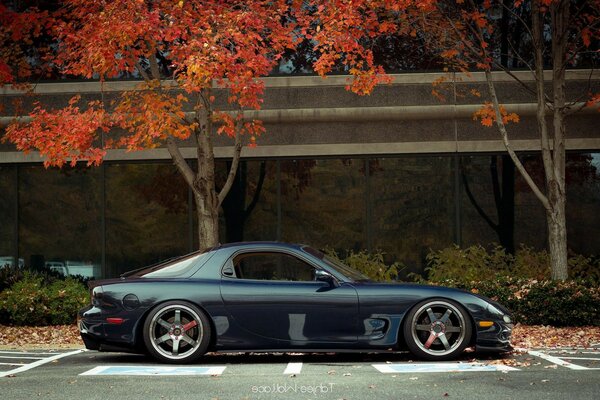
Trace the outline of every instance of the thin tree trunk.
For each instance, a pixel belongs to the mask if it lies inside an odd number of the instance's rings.
[[[214,153],[212,139],[212,125],[209,110],[203,109],[198,112],[199,128],[195,133],[195,137],[197,149],[197,170],[193,188],[194,196],[197,208],[199,249],[204,249],[216,246],[219,242],[218,215],[219,217],[219,201],[215,186],[215,170]]]
[[[566,156],[565,145],[565,135],[566,131],[565,116],[565,58],[567,47],[569,12],[569,0],[562,0],[551,5],[552,32],[553,102],[553,129],[552,170],[549,171],[552,178],[548,183],[548,196],[551,208],[547,212],[547,217],[549,232],[549,242],[552,276],[553,280],[564,280],[568,278],[568,266],[565,205],[566,201],[565,163]]]
[[[568,263],[567,244],[566,227],[565,198],[559,193],[552,193],[558,190],[555,188],[550,188],[550,200],[552,209],[547,211],[548,234],[551,266],[551,275],[553,280],[566,280],[568,277]]]

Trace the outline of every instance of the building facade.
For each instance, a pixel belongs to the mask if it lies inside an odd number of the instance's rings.
[[[221,242],[245,240],[276,240],[306,243],[323,249],[384,251],[387,260],[404,262],[407,271],[422,271],[428,252],[456,244],[464,246],[506,241],[506,230],[514,243],[541,249],[546,247],[545,212],[522,178],[509,165],[497,129],[484,127],[471,117],[485,98],[484,76],[474,73],[470,77],[449,75],[441,87],[445,100],[432,96],[432,84],[443,75],[436,73],[395,74],[393,84],[377,87],[370,96],[358,96],[345,90],[347,77],[288,76],[267,78],[263,110],[247,113],[264,121],[266,133],[258,138],[257,148],[244,148],[236,182],[222,210]],[[164,147],[136,152],[111,150],[101,167],[44,168],[38,154],[17,152],[10,143],[0,143],[0,260],[26,265],[64,267],[94,276],[113,277],[125,271],[194,250],[198,242],[193,199]],[[600,112],[586,108],[567,120],[567,216],[569,249],[578,254],[600,255]],[[510,141],[535,179],[542,180],[534,100],[509,77],[498,72],[494,77],[501,102],[521,116],[521,122],[509,126]],[[74,93],[85,99],[108,99],[136,85],[135,81],[99,82],[62,82],[36,85],[34,97],[9,88],[0,89],[4,127],[15,112],[15,99],[27,108],[35,101],[57,106],[65,105]],[[587,70],[568,71],[568,90],[573,96],[586,90],[590,81],[600,82],[600,75]],[[222,181],[233,149],[227,138],[217,137],[215,152]],[[194,158],[195,150],[186,142],[180,144],[186,157]],[[525,83],[532,84],[529,73],[516,73]],[[478,89],[484,99],[471,94]],[[222,93],[217,101],[226,102]]]

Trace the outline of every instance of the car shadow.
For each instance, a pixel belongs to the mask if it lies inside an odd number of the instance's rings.
[[[318,364],[363,363],[378,363],[393,362],[402,363],[423,362],[408,352],[393,352],[373,353],[351,352],[329,353],[309,353],[289,352],[283,353],[279,352],[269,353],[247,352],[238,352],[234,353],[208,353],[193,364],[187,365],[219,365],[226,364],[230,365],[241,364],[282,364],[292,362],[314,363]],[[116,353],[99,353],[93,353],[96,362],[108,363],[115,365],[143,364],[148,365],[166,365],[157,361],[148,355],[142,354]],[[477,353],[467,350],[453,362],[471,362],[484,361],[512,358],[511,353]]]

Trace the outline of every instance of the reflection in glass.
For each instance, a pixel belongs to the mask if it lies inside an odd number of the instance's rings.
[[[234,183],[223,203],[220,216],[220,235],[221,243],[227,243],[245,241],[277,240],[277,188],[276,161],[251,161],[241,160]],[[216,163],[217,187],[221,187],[224,183],[230,167],[230,162],[220,161]]]
[[[281,160],[281,228],[283,241],[307,244],[317,248],[332,247],[338,250],[358,250],[366,248],[365,213],[365,190],[366,184],[364,160],[356,159],[329,159],[325,160]]]
[[[40,165],[19,167],[19,253],[28,267],[39,270],[50,268],[60,273],[90,277],[99,277],[101,273],[102,231],[101,226],[101,168],[80,166],[46,169]]]
[[[567,216],[567,237],[569,249],[578,254],[589,255],[600,255],[600,153],[582,154],[568,154],[566,166],[567,198],[566,210]]]
[[[453,176],[450,157],[403,157],[401,158],[383,158],[372,161],[370,165],[371,183],[371,227],[373,248],[383,250],[392,261],[399,261],[407,265],[409,271],[420,272],[425,265],[425,257],[431,249],[439,249],[453,244],[454,203]]]
[[[179,256],[188,252],[188,186],[172,164],[114,164],[106,166],[106,232],[107,276],[114,277],[124,272],[155,263],[175,256]]]
[[[14,239],[16,220],[15,203],[17,199],[15,167],[0,166],[0,267],[6,265],[14,265],[15,249],[15,244]]]
[[[507,173],[505,163],[507,163],[506,157],[491,155],[484,156],[462,156],[460,162],[461,188],[461,230],[463,247],[479,244],[485,246],[491,243],[497,243],[508,249],[512,246],[515,250],[522,244],[539,249],[546,248],[546,229],[545,214],[542,206],[525,181],[518,172]],[[543,171],[539,157],[532,155],[521,155],[520,159],[538,185],[543,185]]]

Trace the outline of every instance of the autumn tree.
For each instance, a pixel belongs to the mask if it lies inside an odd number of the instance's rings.
[[[256,138],[264,130],[260,121],[244,119],[244,110],[260,108],[264,85],[259,77],[267,75],[274,67],[285,50],[293,45],[292,25],[287,4],[284,0],[260,0],[248,2],[229,0],[198,1],[194,0],[117,0],[99,2],[83,0],[68,0],[52,15],[53,21],[49,26],[56,40],[56,52],[47,60],[60,68],[63,74],[101,80],[124,77],[142,78],[138,89],[124,92],[114,102],[94,101],[83,105],[77,95],[64,108],[52,109],[38,103],[27,117],[8,126],[6,137],[21,151],[38,150],[46,166],[60,166],[85,161],[89,164],[100,164],[110,148],[124,148],[132,151],[166,145],[175,165],[192,191],[197,210],[200,249],[218,244],[218,220],[219,210],[234,181],[243,144],[254,145]],[[233,140],[232,158],[227,178],[218,191],[215,185],[215,166],[213,143],[215,134],[229,136]],[[197,150],[194,162],[184,159],[180,147],[181,141],[190,139]]]
[[[565,178],[567,121],[569,116],[594,103],[592,91],[598,89],[591,86],[571,98],[567,96],[565,75],[567,68],[574,66],[593,66],[598,49],[597,42],[600,35],[600,1],[534,0],[528,2],[486,1],[479,3],[472,1],[441,2],[428,21],[446,28],[445,33],[430,31],[430,41],[447,50],[448,64],[463,72],[475,68],[485,71],[489,101],[476,115],[485,126],[495,125],[515,166],[543,206],[546,211],[552,278],[562,280],[568,278],[566,219],[566,182]],[[544,185],[538,185],[524,166],[511,145],[507,123],[517,117],[505,111],[499,100],[491,73],[493,69],[505,70],[525,90],[531,93],[537,104],[536,118],[544,173]],[[518,42],[511,41],[501,57],[494,53],[498,48],[492,45],[496,28],[494,17],[500,12],[508,13],[521,28],[521,35]],[[501,58],[511,55],[519,60],[521,64],[530,70],[535,80],[535,86],[531,87],[523,82],[505,66],[501,62]],[[544,76],[544,69],[552,70],[550,80]]]
[[[568,278],[565,203],[565,138],[567,130],[566,119],[586,106],[597,106],[599,98],[592,87],[574,98],[567,99],[565,75],[566,69],[574,65],[592,67],[597,60],[600,20],[600,1],[539,0],[523,1],[464,0],[396,1],[392,2],[380,1],[333,0],[313,2],[313,7],[307,7],[303,21],[307,34],[314,38],[315,48],[320,56],[314,67],[323,76],[337,63],[343,63],[354,78],[349,88],[360,94],[370,93],[376,84],[388,81],[381,67],[374,62],[372,50],[367,46],[375,37],[390,35],[408,35],[421,38],[430,49],[438,51],[449,70],[467,73],[479,70],[485,73],[489,101],[474,115],[486,126],[496,125],[510,159],[546,210],[552,278],[562,280]],[[536,184],[514,150],[509,137],[507,124],[518,121],[519,116],[508,111],[500,104],[492,75],[494,69],[503,70],[513,77],[519,86],[533,95],[537,104],[536,120],[544,169],[544,185]],[[503,14],[519,28],[513,35],[518,41],[508,41],[500,47],[494,45],[498,16]],[[509,54],[531,72],[536,81],[534,87],[529,86],[512,73],[504,59]],[[550,80],[544,74],[544,68],[552,70]]]

